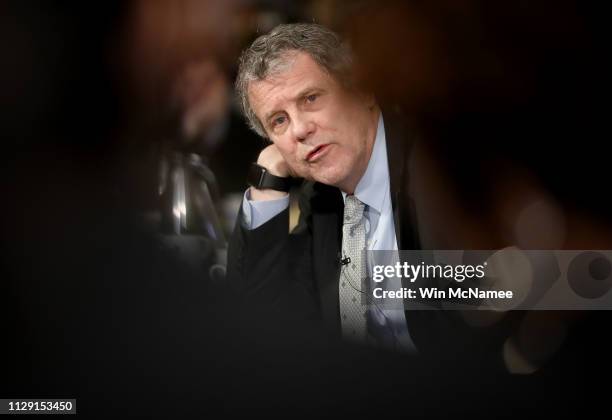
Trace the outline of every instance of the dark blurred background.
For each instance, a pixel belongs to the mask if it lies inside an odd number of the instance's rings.
[[[411,358],[346,347],[322,335],[316,325],[296,324],[290,311],[277,317],[233,296],[224,286],[225,239],[231,230],[245,185],[245,170],[265,143],[246,128],[234,101],[232,86],[239,52],[257,36],[284,22],[319,22],[345,35],[355,50],[358,81],[375,92],[380,102],[400,111],[416,136],[410,180],[420,213],[419,227],[426,249],[496,249],[512,246],[529,249],[609,249],[612,236],[608,190],[607,120],[610,65],[607,16],[596,2],[552,1],[257,1],[136,0],[104,3],[12,1],[0,2],[1,213],[2,229],[0,271],[3,366],[0,382],[0,397],[76,397],[80,416],[105,418],[120,412],[163,417],[264,412],[280,416],[316,415],[334,411],[370,417],[395,412],[422,417],[460,415],[513,417],[540,414],[582,415],[600,408],[609,375],[606,312],[518,314],[513,321],[515,350],[498,349],[506,370],[425,365]],[[531,363],[511,362],[518,352]]]

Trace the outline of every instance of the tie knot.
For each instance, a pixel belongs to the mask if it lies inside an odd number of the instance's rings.
[[[365,206],[365,204],[358,199],[353,195],[347,195],[346,197],[344,209],[344,223],[349,224],[358,223],[362,218]]]

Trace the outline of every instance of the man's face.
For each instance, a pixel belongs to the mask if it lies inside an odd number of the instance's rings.
[[[288,56],[288,64],[280,71],[263,80],[251,82],[249,86],[249,98],[251,106],[272,141],[277,147],[291,169],[297,176],[335,186],[351,194],[367,167],[376,133],[378,118],[378,110],[372,98],[347,90],[325,71],[307,53],[297,52]]]
[[[176,78],[173,88],[174,99],[179,103],[182,112],[181,119],[182,134],[188,141],[204,135],[213,127],[221,122],[228,112],[230,94],[229,83],[225,75],[217,62],[210,58],[205,58],[189,62]]]

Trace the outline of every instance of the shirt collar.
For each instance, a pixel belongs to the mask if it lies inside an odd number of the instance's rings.
[[[364,174],[358,183],[355,189],[354,196],[368,206],[380,213],[382,212],[385,197],[385,193],[389,190],[389,172],[386,147],[386,140],[382,112],[379,117],[377,130],[374,144],[367,168]],[[347,194],[342,192],[344,200]]]

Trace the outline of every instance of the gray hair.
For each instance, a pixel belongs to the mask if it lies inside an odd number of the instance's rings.
[[[352,56],[349,48],[336,33],[318,24],[280,24],[269,33],[258,37],[242,54],[239,60],[239,67],[235,86],[241,108],[251,129],[264,138],[268,137],[264,128],[250,105],[248,95],[249,82],[263,80],[275,72],[282,71],[283,67],[287,62],[288,54],[292,52],[305,52],[326,71],[340,82],[346,85],[350,84],[350,71],[352,63]]]

